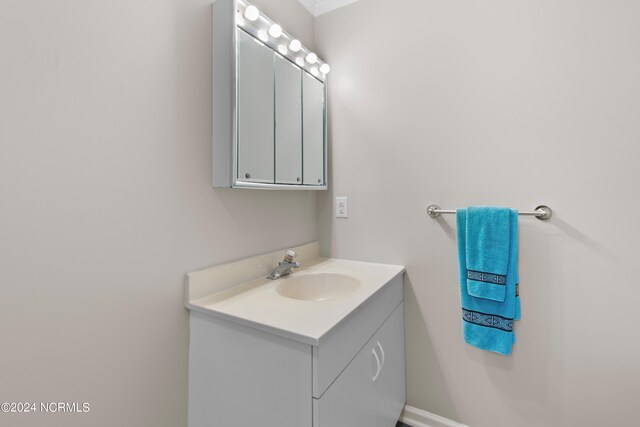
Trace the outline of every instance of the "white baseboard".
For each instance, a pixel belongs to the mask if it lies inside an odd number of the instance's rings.
[[[413,427],[469,427],[438,415],[413,407],[406,405],[401,415],[400,421]]]

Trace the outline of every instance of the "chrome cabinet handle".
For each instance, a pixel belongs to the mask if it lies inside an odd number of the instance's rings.
[[[378,342],[377,340],[376,345],[379,349],[382,357],[382,364],[381,368],[384,366],[385,362],[385,353],[383,348],[379,340]]]
[[[379,375],[382,368],[382,366],[379,358],[374,348],[372,348],[371,351],[376,361],[377,365],[377,370],[375,374],[372,378],[372,382],[375,382],[377,379]]]

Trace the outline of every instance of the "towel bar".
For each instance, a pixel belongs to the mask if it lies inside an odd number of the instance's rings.
[[[552,217],[552,209],[545,205],[541,205],[536,207],[534,211],[530,212],[519,212],[519,215],[530,216],[534,216],[540,220],[546,220]],[[454,210],[446,210],[442,209],[437,205],[433,204],[427,207],[427,212],[430,217],[435,218],[439,217],[442,214],[454,214],[457,212]]]

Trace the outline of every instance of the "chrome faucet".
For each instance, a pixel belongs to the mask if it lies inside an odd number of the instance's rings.
[[[273,270],[266,278],[269,279],[274,280],[287,275],[291,274],[293,268],[299,268],[302,264],[298,262],[294,261],[296,254],[293,250],[286,250],[284,260],[277,265]]]

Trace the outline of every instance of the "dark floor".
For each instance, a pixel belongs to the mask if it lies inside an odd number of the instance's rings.
[[[408,425],[401,422],[398,422],[396,426],[397,427],[412,427]]]

